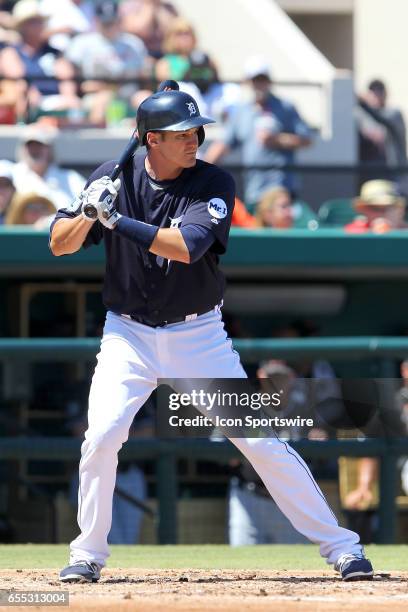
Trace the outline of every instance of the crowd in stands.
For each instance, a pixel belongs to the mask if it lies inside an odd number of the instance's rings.
[[[10,224],[35,218],[37,228],[47,225],[38,216],[49,216],[50,202],[57,209],[69,205],[84,185],[85,179],[76,172],[59,168],[53,160],[53,135],[42,127],[44,120],[58,128],[88,126],[133,125],[136,111],[141,101],[153,91],[157,82],[168,78],[177,80],[183,89],[195,97],[202,113],[216,118],[223,128],[200,154],[206,161],[222,164],[228,153],[238,150],[244,168],[241,199],[237,198],[232,224],[239,227],[284,229],[342,225],[348,233],[383,233],[393,229],[405,229],[405,199],[408,183],[405,175],[385,176],[378,165],[406,165],[406,136],[402,112],[388,105],[386,84],[378,78],[370,82],[366,91],[356,98],[356,122],[359,138],[359,161],[368,169],[360,174],[357,187],[361,190],[357,198],[343,198],[341,205],[330,201],[318,211],[319,203],[306,204],[301,197],[301,185],[295,173],[283,167],[295,164],[297,151],[313,144],[312,132],[291,101],[275,95],[269,59],[261,56],[249,56],[243,67],[242,84],[220,82],[216,61],[201,47],[193,25],[169,2],[161,0],[15,0],[0,2],[0,123],[39,124],[36,136],[27,131],[16,154],[17,164],[2,163],[0,218],[0,223]],[[30,215],[15,213],[15,208],[32,210]]]

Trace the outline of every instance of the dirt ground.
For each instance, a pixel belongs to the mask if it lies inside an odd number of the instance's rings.
[[[224,611],[229,612],[253,611],[318,612],[347,611],[359,612],[383,610],[391,607],[393,612],[408,611],[408,572],[397,572],[390,574],[376,574],[373,581],[345,583],[331,570],[319,572],[300,571],[174,570],[142,570],[128,569],[105,569],[99,582],[95,584],[75,585],[64,585],[59,582],[57,570],[0,570],[0,590],[44,591],[69,590],[70,596],[69,610],[79,610],[111,612],[136,610],[146,612]],[[0,607],[0,610],[50,610],[56,607]]]

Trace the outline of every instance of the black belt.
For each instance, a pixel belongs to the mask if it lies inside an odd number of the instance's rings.
[[[155,322],[142,316],[136,315],[122,315],[131,319],[139,323],[153,328],[162,327],[166,327],[167,325],[184,322],[187,322],[195,319],[199,316],[206,314],[214,309],[204,311],[179,317],[172,318],[165,321],[159,322]]]

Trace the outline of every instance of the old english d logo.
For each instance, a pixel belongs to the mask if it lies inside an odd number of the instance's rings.
[[[190,116],[197,114],[197,110],[193,102],[186,102],[187,108],[190,114]]]

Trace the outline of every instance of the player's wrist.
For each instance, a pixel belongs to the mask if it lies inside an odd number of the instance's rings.
[[[102,214],[99,218],[100,222],[106,227],[111,230],[114,230],[116,227],[118,222],[122,216],[115,208],[109,216],[105,217],[105,216],[102,212]]]
[[[154,240],[159,229],[159,227],[134,219],[125,216],[119,215],[119,218],[114,227],[115,232],[124,237],[136,243],[147,250],[149,250]]]

